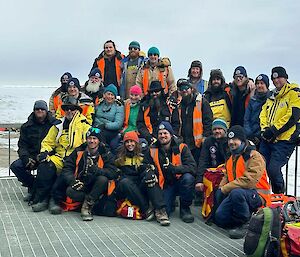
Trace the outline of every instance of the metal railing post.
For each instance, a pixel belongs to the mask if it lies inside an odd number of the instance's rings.
[[[288,194],[288,168],[289,160],[286,165],[286,182],[285,180],[286,188],[286,194]]]
[[[9,156],[8,160],[9,164],[8,162],[9,166],[8,164],[9,177],[11,175],[10,172],[11,174],[10,170],[11,158],[11,153],[10,155],[11,151],[11,136],[10,138],[11,134],[11,128],[8,129],[9,139],[8,137],[9,141],[9,151],[8,154],[9,154],[8,158]]]
[[[296,151],[295,155],[296,153],[295,162],[295,168],[294,177],[295,175],[294,182],[294,196],[297,196],[297,176],[298,160],[298,146],[296,146]]]

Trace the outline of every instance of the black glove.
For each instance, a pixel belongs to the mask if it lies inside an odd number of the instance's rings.
[[[26,168],[30,170],[33,170],[35,168],[36,162],[35,160],[29,157],[27,163],[26,164]]]
[[[155,185],[158,181],[157,176],[155,174],[151,173],[147,173],[144,179],[145,184],[149,187],[151,187],[155,186]]]
[[[74,184],[70,187],[73,187],[71,188],[77,191],[83,191],[84,187],[84,183],[83,182],[79,180],[75,180]]]
[[[167,169],[167,171],[174,175],[178,174],[178,170],[176,166],[175,166],[171,163],[170,163]]]
[[[249,137],[249,139],[252,143],[253,141],[253,145],[254,144],[257,146],[260,142],[260,138],[255,136],[251,137]]]
[[[266,130],[262,132],[262,138],[268,142],[273,142],[276,138],[276,128],[275,130],[272,126],[271,128],[267,128]]]
[[[46,161],[48,156],[48,152],[47,151],[43,152],[42,152],[36,156],[38,157],[36,158],[39,163],[45,162]]]

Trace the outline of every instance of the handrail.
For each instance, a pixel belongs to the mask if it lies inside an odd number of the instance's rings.
[[[5,123],[0,124],[0,128],[5,128],[5,131],[8,131],[8,147],[9,145],[8,154],[8,168],[9,166],[10,167],[11,161],[11,132],[20,129],[20,128],[22,124],[20,123],[13,123],[9,124]],[[298,171],[297,173],[298,167],[298,161],[299,147],[297,146],[295,150],[295,163],[294,176],[295,174],[294,183],[294,196],[297,196],[297,179]],[[288,188],[288,183],[289,179],[288,177],[289,173],[290,159],[289,161],[286,165],[286,174],[285,179],[286,187],[286,191],[287,195],[289,193]],[[11,169],[9,168],[8,177],[10,177],[15,175],[11,175]],[[7,176],[1,176],[0,174],[0,178],[3,177],[7,177]]]

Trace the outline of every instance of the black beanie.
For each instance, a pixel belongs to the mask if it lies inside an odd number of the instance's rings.
[[[275,78],[279,78],[282,77],[288,79],[288,74],[287,74],[285,69],[283,67],[279,66],[275,67],[274,67],[271,72],[271,79],[274,80]]]
[[[239,139],[244,142],[246,142],[246,136],[245,131],[243,127],[239,125],[235,125],[233,126],[229,129],[227,133],[228,133],[227,136],[228,134],[228,139],[238,138]]]

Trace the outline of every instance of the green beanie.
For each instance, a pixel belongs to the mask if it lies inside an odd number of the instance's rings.
[[[107,86],[104,88],[104,93],[108,92],[112,92],[110,93],[114,94],[115,98],[118,94],[118,91],[116,86],[113,84],[111,84]]]
[[[156,55],[160,56],[160,53],[157,47],[153,47],[149,48],[148,52],[148,56],[151,54],[158,54]]]
[[[131,43],[130,41],[129,48],[133,47],[136,48],[138,48],[140,51],[140,44],[136,41],[132,41]]]

